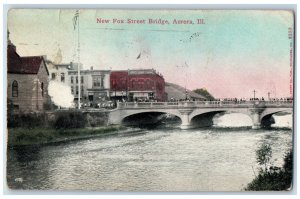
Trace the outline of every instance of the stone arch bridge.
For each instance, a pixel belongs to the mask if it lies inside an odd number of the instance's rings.
[[[240,113],[248,115],[252,120],[252,128],[257,129],[263,126],[269,126],[272,122],[272,115],[276,113],[282,113],[293,114],[293,101],[244,101],[240,102],[230,101],[197,101],[175,102],[119,102],[116,109],[109,112],[109,124],[121,124],[123,120],[131,116],[143,113],[164,113],[176,116],[181,119],[181,129],[188,129],[201,124],[201,126],[208,126],[212,124],[212,118],[219,113]]]

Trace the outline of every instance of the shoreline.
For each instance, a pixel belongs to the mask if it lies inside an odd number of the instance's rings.
[[[112,126],[92,127],[65,129],[43,128],[39,127],[33,128],[7,128],[7,148],[10,149],[21,147],[32,146],[43,146],[60,143],[79,140],[100,137],[113,135],[125,133],[134,133],[142,131],[140,128],[128,127],[123,126],[119,125],[110,125]],[[238,130],[245,129],[245,127],[226,128],[220,127],[222,128],[214,127],[210,129],[217,130],[222,129],[223,131],[232,130]],[[283,127],[285,128],[273,128],[268,130],[294,130],[289,128]]]
[[[90,127],[86,128],[70,129],[57,129],[49,128],[45,129],[41,128],[34,128],[30,129],[24,128],[11,128],[7,129],[7,148],[11,149],[19,147],[34,146],[43,146],[47,145],[72,141],[92,138],[120,134],[118,133],[134,132],[138,132],[142,130],[138,129],[121,126],[106,126],[104,127],[96,127],[92,128]]]

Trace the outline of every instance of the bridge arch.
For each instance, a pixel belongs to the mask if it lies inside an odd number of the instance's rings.
[[[131,124],[129,123],[136,124],[148,124],[146,123],[152,124],[157,122],[161,119],[164,119],[161,117],[165,114],[168,114],[177,118],[179,119],[182,124],[182,119],[180,113],[176,111],[164,110],[142,110],[138,111],[127,111],[125,114],[124,113],[120,119],[120,123],[125,124]]]
[[[242,109],[236,109],[232,110],[224,109],[218,109],[216,110],[197,110],[193,112],[190,116],[190,120],[192,125],[195,126],[199,126],[203,127],[208,126],[212,126],[213,124],[213,118],[218,114],[224,114],[237,113],[245,115],[252,121],[252,117],[250,112],[248,110]]]
[[[261,114],[260,119],[261,126],[264,127],[268,128],[273,124],[275,124],[275,120],[273,116],[275,114],[279,113],[283,113],[292,114],[292,110],[288,109],[278,109],[271,108],[267,109]]]
[[[220,113],[240,113],[245,114],[249,116],[251,116],[251,112],[250,114],[249,110],[243,109],[233,109],[233,110],[226,108],[228,109],[224,108],[214,109],[216,108],[212,109],[197,109],[193,111],[190,115],[190,119],[194,118],[194,117],[199,115],[208,113],[212,112],[213,114],[215,111],[215,114]]]
[[[265,116],[272,115],[278,113],[286,113],[291,114],[293,113],[291,109],[282,108],[278,109],[280,108],[268,108],[264,110],[261,114],[261,119],[265,117]]]
[[[205,127],[212,126],[213,124],[213,119],[215,116],[216,115],[220,113],[224,113],[227,111],[206,111],[208,112],[200,113],[191,117],[190,120],[191,125],[195,127]]]

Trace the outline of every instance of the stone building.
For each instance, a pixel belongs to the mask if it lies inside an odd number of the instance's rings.
[[[16,51],[16,45],[15,47],[8,38],[7,55],[7,88],[8,108],[14,111],[28,112],[35,111],[44,111],[47,106],[49,102],[48,91],[48,77],[49,73],[44,60],[43,56],[35,56],[21,57]]]

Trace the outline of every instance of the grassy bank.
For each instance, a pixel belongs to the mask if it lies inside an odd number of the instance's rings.
[[[11,147],[15,146],[32,145],[36,145],[50,143],[72,140],[104,135],[119,131],[120,130],[125,130],[126,128],[122,126],[105,126],[107,127],[91,128],[64,129],[44,128],[39,127],[35,128],[8,128],[8,146]]]

